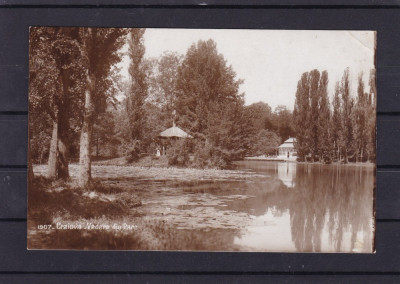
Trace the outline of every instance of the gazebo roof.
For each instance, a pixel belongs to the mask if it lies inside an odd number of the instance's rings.
[[[174,125],[174,126],[165,130],[159,134],[160,137],[164,137],[171,138],[169,137],[187,138],[193,138],[192,136],[184,131],[178,127]]]
[[[285,142],[278,147],[279,148],[294,148],[294,144],[296,141],[296,139],[294,138],[290,138],[285,141],[283,141]]]

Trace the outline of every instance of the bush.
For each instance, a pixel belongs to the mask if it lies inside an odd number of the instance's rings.
[[[196,145],[194,153],[194,157],[193,161],[192,166],[196,168],[207,168],[212,167],[211,158],[212,154],[211,153],[212,148],[208,146],[210,145],[205,145],[201,142]]]
[[[167,149],[166,155],[167,155],[168,162],[168,166],[185,166],[189,165],[190,161],[189,152],[189,147],[188,143],[186,139],[181,139],[183,140],[177,140],[172,142],[170,146]]]
[[[233,159],[232,153],[229,152],[217,147],[213,147],[212,145],[201,142],[196,145],[194,156],[194,160],[191,166],[198,168],[214,168],[225,169],[231,167],[231,163]]]
[[[140,157],[141,149],[141,144],[139,140],[134,140],[130,147],[127,149],[126,158],[128,163],[130,163],[138,161]]]

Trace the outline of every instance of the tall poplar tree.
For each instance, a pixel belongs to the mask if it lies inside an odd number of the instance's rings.
[[[309,90],[310,94],[310,120],[309,124],[310,128],[309,132],[310,134],[310,144],[311,158],[313,162],[318,154],[319,147],[319,143],[318,145],[320,135],[319,120],[320,112],[319,114],[320,93],[319,91],[320,73],[318,70],[314,69],[309,74],[309,82],[310,86]]]
[[[343,124],[343,131],[344,143],[343,147],[344,151],[344,162],[347,163],[348,161],[348,157],[353,147],[354,140],[353,131],[353,122],[352,115],[354,102],[350,95],[350,85],[349,72],[349,68],[346,68],[343,75],[341,83],[342,99],[343,104],[342,106],[343,116],[342,114]]]
[[[328,73],[326,70],[322,72],[318,89],[319,96],[320,100],[319,107],[319,112],[318,110],[319,117],[317,121],[318,123],[319,134],[318,139],[318,143],[319,149],[318,154],[321,162],[324,158],[330,160],[330,140],[331,142],[330,135],[330,106],[328,94]]]
[[[146,71],[146,67],[144,63],[145,46],[144,45],[144,37],[145,29],[141,28],[136,29],[131,29],[128,38],[129,49],[128,53],[131,61],[129,68],[130,85],[128,91],[126,103],[129,120],[130,124],[131,136],[133,140],[141,140],[143,137],[143,132],[145,120],[145,111],[144,106],[148,93],[148,85]]]
[[[331,123],[332,135],[331,133],[332,143],[332,148],[336,159],[340,160],[340,150],[343,144],[343,125],[342,127],[343,121],[342,117],[341,98],[341,92],[340,83],[336,81],[335,87],[335,91],[333,101],[333,111]]]
[[[311,116],[310,112],[311,108],[310,106],[309,77],[309,72],[304,72],[298,82],[297,87],[295,104],[293,114],[294,124],[296,135],[296,145],[297,153],[299,160],[304,161],[309,152],[310,129],[310,122]]]
[[[368,160],[375,162],[376,156],[376,98],[377,94],[376,85],[376,70],[374,69],[370,70],[369,86],[370,90],[369,90],[367,106],[367,128],[368,142],[366,148],[367,150]]]
[[[368,95],[364,89],[364,84],[361,73],[358,78],[357,98],[356,105],[354,111],[354,124],[356,147],[356,160],[361,159],[361,162],[366,151],[366,146],[368,142],[368,133],[367,118],[369,110],[368,99]]]

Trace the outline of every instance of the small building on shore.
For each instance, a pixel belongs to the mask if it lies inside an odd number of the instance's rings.
[[[282,144],[278,147],[278,157],[285,160],[291,160],[295,161],[297,158],[296,141],[296,139],[294,138],[289,138]]]
[[[158,135],[159,139],[159,143],[160,147],[157,151],[157,156],[163,155],[167,154],[166,153],[167,148],[171,145],[171,142],[175,141],[180,139],[193,138],[190,134],[187,133],[183,130],[175,125],[175,122],[173,122],[173,126],[163,131]]]

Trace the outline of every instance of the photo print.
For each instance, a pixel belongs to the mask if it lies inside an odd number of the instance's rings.
[[[375,230],[374,197],[376,173],[376,73],[375,69],[376,33],[371,31],[253,30],[59,27],[31,27],[29,45],[29,146],[28,169],[28,218],[27,239],[28,249],[201,251],[374,253]]]

